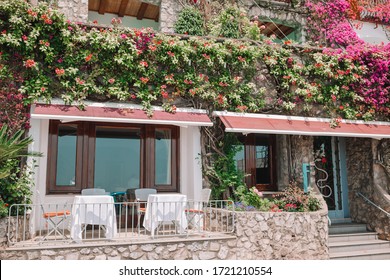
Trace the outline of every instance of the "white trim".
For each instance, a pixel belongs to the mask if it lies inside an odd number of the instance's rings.
[[[268,119],[291,120],[304,121],[311,122],[309,121],[322,122],[331,122],[331,119],[327,118],[306,117],[300,116],[277,115],[268,114],[244,113],[239,113],[223,111],[217,111],[212,113],[215,116],[223,116],[240,117],[249,118]],[[347,120],[343,119],[342,118],[341,123],[352,124],[375,125],[381,125],[390,126],[390,122],[374,121],[352,120]]]

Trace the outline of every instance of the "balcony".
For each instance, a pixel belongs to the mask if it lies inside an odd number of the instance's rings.
[[[100,246],[108,243],[112,245],[128,243],[149,243],[165,241],[184,240],[191,240],[199,238],[221,238],[234,232],[234,206],[231,201],[211,201],[206,204],[200,201],[188,201],[184,203],[177,202],[149,203],[145,205],[139,202],[104,203],[82,204],[20,204],[10,206],[10,213],[14,214],[8,218],[8,246],[12,248],[54,247],[60,246],[64,247],[85,246],[86,244]]]

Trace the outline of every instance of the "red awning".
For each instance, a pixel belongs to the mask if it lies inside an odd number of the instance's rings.
[[[330,136],[353,137],[382,138],[390,138],[390,122],[372,122],[356,121],[342,120],[338,127],[331,127],[331,120],[323,118],[311,118],[290,116],[278,115],[250,114],[238,114],[232,113],[216,112],[215,115],[219,116],[226,128],[225,131],[230,132],[237,132],[246,134],[253,133],[279,134],[294,135]]]
[[[111,104],[93,103],[94,104],[87,105],[84,110],[81,110],[75,106],[71,106],[54,104],[37,104],[31,108],[31,119],[49,119],[60,120],[64,122],[79,121],[113,122],[129,123],[160,124],[165,124],[181,126],[212,126],[213,124],[205,112],[200,110],[182,109],[178,109],[176,113],[169,113],[157,108],[157,109],[153,111],[153,116],[149,117],[141,108],[134,108],[134,106],[125,104],[115,104],[115,106]]]

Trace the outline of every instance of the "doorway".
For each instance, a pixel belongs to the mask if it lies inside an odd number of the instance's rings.
[[[348,198],[348,189],[347,174],[346,161],[345,138],[339,137],[315,136],[314,141],[315,167],[315,183],[326,201],[328,208],[328,215],[330,219],[348,218],[350,216]]]

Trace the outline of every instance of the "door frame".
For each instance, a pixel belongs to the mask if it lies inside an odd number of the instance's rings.
[[[330,219],[350,218],[349,204],[348,193],[347,168],[346,159],[346,151],[345,138],[341,137],[332,137],[331,141],[332,145],[333,173],[334,177],[335,178],[339,177],[339,179],[334,181],[334,186],[336,209],[338,209],[341,201],[342,208],[339,210],[329,210],[328,215]],[[336,161],[338,158],[338,164]],[[337,168],[337,164],[340,166]],[[339,191],[341,194],[339,195]]]

